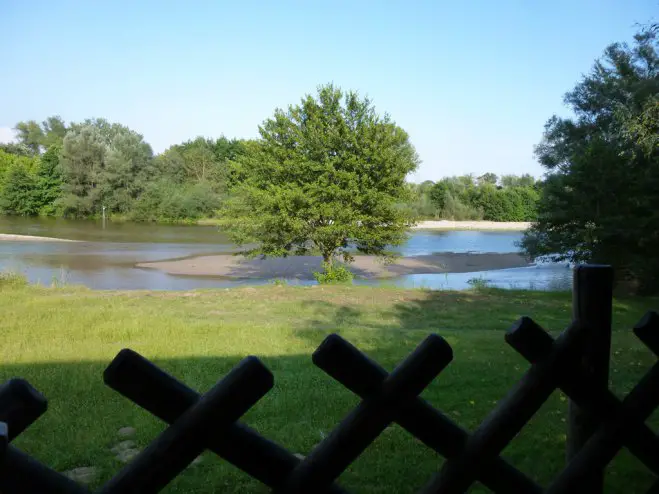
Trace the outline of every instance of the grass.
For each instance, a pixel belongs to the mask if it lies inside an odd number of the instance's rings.
[[[310,355],[326,335],[336,331],[390,370],[432,331],[441,334],[453,347],[455,359],[422,395],[464,427],[473,430],[527,369],[527,363],[503,342],[504,331],[521,315],[529,315],[555,334],[565,327],[571,316],[570,294],[482,289],[465,292],[439,292],[385,288],[333,286],[306,287],[270,286],[191,292],[101,292],[74,287],[52,288],[28,286],[0,278],[0,382],[17,375],[26,378],[49,399],[49,411],[15,441],[16,445],[59,471],[81,466],[98,466],[102,474],[98,483],[105,481],[123,466],[108,450],[119,441],[116,430],[127,425],[137,428],[136,442],[143,448],[164,428],[163,424],[102,384],[102,371],[121,348],[131,347],[198,391],[206,391],[246,354],[261,358],[275,376],[275,388],[243,418],[247,424],[296,453],[307,454],[359,401],[353,395],[312,365]],[[414,493],[439,467],[442,460],[397,426],[390,426],[339,480],[354,493]],[[513,464],[545,485],[563,466],[567,402],[557,391],[504,453]],[[659,306],[659,299],[634,299],[615,300],[611,382],[613,390],[620,396],[628,391],[656,359],[631,335],[630,329],[647,309]],[[266,488],[207,452],[200,465],[188,468],[165,492],[179,493],[226,492],[269,492]],[[624,452],[607,469],[608,492],[645,492],[653,479],[640,463]],[[487,492],[478,485],[472,492]]]

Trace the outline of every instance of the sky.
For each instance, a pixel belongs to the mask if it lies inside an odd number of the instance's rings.
[[[610,42],[631,42],[638,25],[659,18],[659,0],[554,0],[549,2],[497,0],[317,1],[142,1],[114,0],[109,2],[0,0],[3,69],[0,78],[0,141],[10,140],[16,122],[59,115],[67,122],[96,117],[119,122],[142,134],[156,152],[196,136],[252,138],[258,136],[258,125],[278,108],[284,108],[328,82],[370,97],[380,113],[387,112],[408,133],[422,161],[411,181],[436,180],[444,176],[486,172],[542,175],[543,171],[532,154],[541,137],[545,121],[554,114],[569,115],[562,98],[592,66]]]

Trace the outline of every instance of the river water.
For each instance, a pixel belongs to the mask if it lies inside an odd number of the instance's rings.
[[[134,268],[135,263],[195,256],[236,252],[236,247],[215,227],[117,223],[55,219],[0,217],[0,233],[5,233],[63,238],[83,241],[74,243],[68,242],[0,241],[0,271],[14,271],[22,273],[33,283],[50,284],[54,282],[86,285],[95,289],[141,289],[186,290],[197,288],[225,287],[269,283],[273,280],[240,280],[211,277],[174,276],[155,270]],[[527,267],[469,273],[419,274],[402,276],[385,282],[399,286],[436,289],[463,289],[471,287],[470,280],[480,279],[494,287],[549,290],[570,289],[571,272],[565,265],[539,264]],[[414,231],[406,244],[398,249],[403,256],[434,254],[444,252],[503,253],[518,251],[515,243],[522,235],[518,232],[454,231]],[[371,280],[358,280],[360,284],[379,284],[383,282]],[[313,283],[307,280],[286,280],[291,283],[304,284]]]

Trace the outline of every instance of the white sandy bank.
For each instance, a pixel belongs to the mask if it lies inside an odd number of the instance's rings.
[[[413,229],[428,230],[466,230],[511,231],[522,231],[528,229],[532,223],[528,222],[504,222],[482,221],[457,221],[442,220],[438,221],[420,221]]]
[[[56,242],[79,242],[78,240],[62,239],[58,238],[35,236],[28,235],[6,234],[0,233],[0,241],[26,241],[45,242],[49,241]]]

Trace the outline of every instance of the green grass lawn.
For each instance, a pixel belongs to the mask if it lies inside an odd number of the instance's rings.
[[[119,441],[116,430],[127,425],[137,428],[137,444],[144,448],[165,425],[102,384],[102,371],[120,349],[128,347],[136,350],[196,390],[206,391],[246,354],[259,356],[275,376],[275,388],[244,417],[244,422],[296,453],[306,454],[358,403],[357,398],[311,364],[311,354],[328,333],[339,333],[390,370],[432,331],[442,335],[453,347],[455,359],[422,395],[467,429],[473,430],[529,366],[504,341],[504,332],[520,315],[528,315],[557,335],[571,319],[570,294],[488,290],[464,292],[443,292],[361,287],[267,287],[187,292],[101,292],[72,287],[59,288],[25,287],[0,282],[0,382],[16,375],[27,379],[49,399],[49,411],[15,441],[16,445],[59,471],[81,466],[97,466],[102,472],[100,484],[123,466],[109,450]],[[339,480],[352,493],[413,493],[441,466],[441,459],[397,426],[390,426]],[[557,391],[504,453],[509,461],[545,485],[563,466],[567,402]],[[659,308],[659,299],[617,299],[615,303],[611,382],[618,395],[626,393],[656,359],[632,336],[630,328],[649,308]],[[165,492],[267,492],[266,488],[208,452],[200,464],[187,469]],[[629,454],[621,453],[607,470],[608,492],[645,492],[654,478]],[[487,492],[477,485],[472,492]]]

